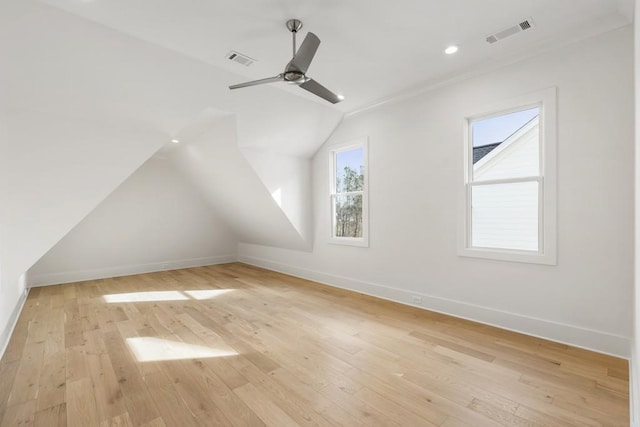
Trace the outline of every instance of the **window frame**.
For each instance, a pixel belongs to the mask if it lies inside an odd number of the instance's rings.
[[[557,219],[556,215],[557,137],[557,87],[547,89],[506,100],[478,109],[474,113],[465,115],[463,121],[463,161],[464,172],[460,195],[458,252],[459,256],[528,263],[557,265]],[[515,183],[520,182],[538,182],[538,251],[475,247],[471,246],[472,230],[472,217],[471,196],[473,186],[496,184]],[[473,181],[473,151],[471,129],[471,122],[478,120],[516,112],[536,106],[540,108],[539,119],[539,175],[529,176]]]
[[[329,225],[330,230],[329,243],[343,245],[362,247],[369,247],[369,204],[368,200],[369,178],[368,147],[368,137],[362,137],[360,138],[329,146],[329,208],[330,212]],[[335,201],[338,195],[358,195],[362,194],[362,237],[342,237],[336,236],[335,230]],[[337,171],[336,169],[338,153],[352,150],[359,148],[363,148],[363,162],[364,170],[363,191],[337,193],[336,178]]]

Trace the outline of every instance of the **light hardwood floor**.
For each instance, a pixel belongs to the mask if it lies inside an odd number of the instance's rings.
[[[347,426],[449,426],[536,425],[559,426],[625,426],[629,424],[627,361],[337,289],[242,264],[235,263],[32,289],[0,367],[0,425],[73,426],[226,426],[342,425]]]

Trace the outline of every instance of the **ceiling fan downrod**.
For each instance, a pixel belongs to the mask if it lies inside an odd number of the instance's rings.
[[[295,56],[296,52],[296,36],[297,32],[301,29],[303,25],[302,21],[301,21],[297,19],[291,19],[286,22],[286,26],[292,34],[293,38],[293,53],[292,57]]]

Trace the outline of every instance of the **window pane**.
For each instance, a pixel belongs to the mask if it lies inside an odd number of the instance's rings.
[[[334,197],[334,228],[336,237],[349,237],[362,238],[362,233],[363,207],[362,205],[363,195],[338,195]]]
[[[364,189],[364,150],[362,146],[351,150],[341,151],[336,153],[336,193],[344,192],[361,191]]]
[[[539,175],[539,115],[540,109],[537,107],[529,109],[473,121],[471,125],[471,129],[473,152],[473,180],[488,180]]]
[[[482,185],[472,186],[472,227],[471,246],[476,247],[510,249],[538,251],[538,182],[521,182],[490,185]]]

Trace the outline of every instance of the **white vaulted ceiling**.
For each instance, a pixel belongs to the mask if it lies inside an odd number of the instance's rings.
[[[225,69],[235,74],[214,83],[222,87],[248,79],[268,77],[279,73],[291,57],[291,39],[283,23],[290,18],[299,18],[305,23],[302,32],[313,31],[323,41],[309,72],[311,76],[335,91],[344,93],[347,99],[336,107],[342,111],[352,111],[399,93],[507,62],[552,46],[609,30],[630,23],[633,4],[632,0],[412,0],[384,1],[356,0],[272,0],[214,1],[192,0],[42,0],[47,3],[112,28]],[[535,28],[493,45],[486,43],[486,36],[518,23],[527,18],[533,18]],[[225,59],[225,54],[232,49],[257,59],[257,63],[248,68]],[[313,96],[295,87],[280,85],[281,89],[315,100]],[[450,44],[460,45],[459,54],[444,56],[443,49]]]

